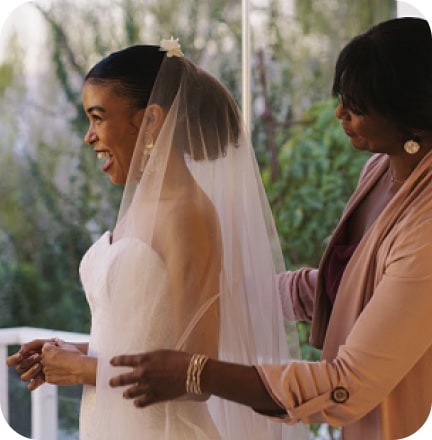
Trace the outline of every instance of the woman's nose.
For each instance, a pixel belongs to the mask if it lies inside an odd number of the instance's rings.
[[[92,145],[97,139],[97,137],[95,133],[92,129],[91,126],[86,133],[84,137],[84,142],[89,145]]]
[[[338,119],[342,119],[347,113],[341,102],[340,101],[336,108],[335,113],[335,114]]]

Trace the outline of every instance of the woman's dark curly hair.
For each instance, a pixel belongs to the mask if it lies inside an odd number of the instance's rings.
[[[431,31],[427,21],[419,18],[399,18],[380,23],[353,39],[341,52],[337,61],[332,91],[334,96],[340,97],[345,107],[359,114],[367,114],[370,108],[393,120],[402,129],[410,132],[414,129],[432,130],[432,42]]]

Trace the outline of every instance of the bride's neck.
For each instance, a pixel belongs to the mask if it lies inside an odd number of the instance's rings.
[[[178,153],[177,149],[173,148],[168,161],[162,186],[160,197],[162,199],[175,199],[184,196],[190,189],[195,187],[196,183],[187,166],[183,155]]]

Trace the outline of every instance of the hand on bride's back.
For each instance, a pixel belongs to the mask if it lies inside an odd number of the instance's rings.
[[[150,405],[155,403],[178,398],[185,394],[186,375],[191,356],[189,353],[167,350],[161,350],[142,354],[116,356],[111,360],[111,364],[115,366],[131,367],[131,371],[114,377],[110,381],[110,385],[114,387],[123,386],[127,386],[123,394],[124,398],[129,399],[134,399],[135,406],[142,407]]]

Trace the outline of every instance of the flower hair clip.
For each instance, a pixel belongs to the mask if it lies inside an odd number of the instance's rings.
[[[167,57],[172,57],[174,56],[179,57],[183,57],[184,55],[181,50],[181,45],[179,44],[179,40],[178,38],[174,39],[172,36],[171,39],[165,39],[161,40],[160,45],[160,50],[162,51],[166,51],[167,53]]]

